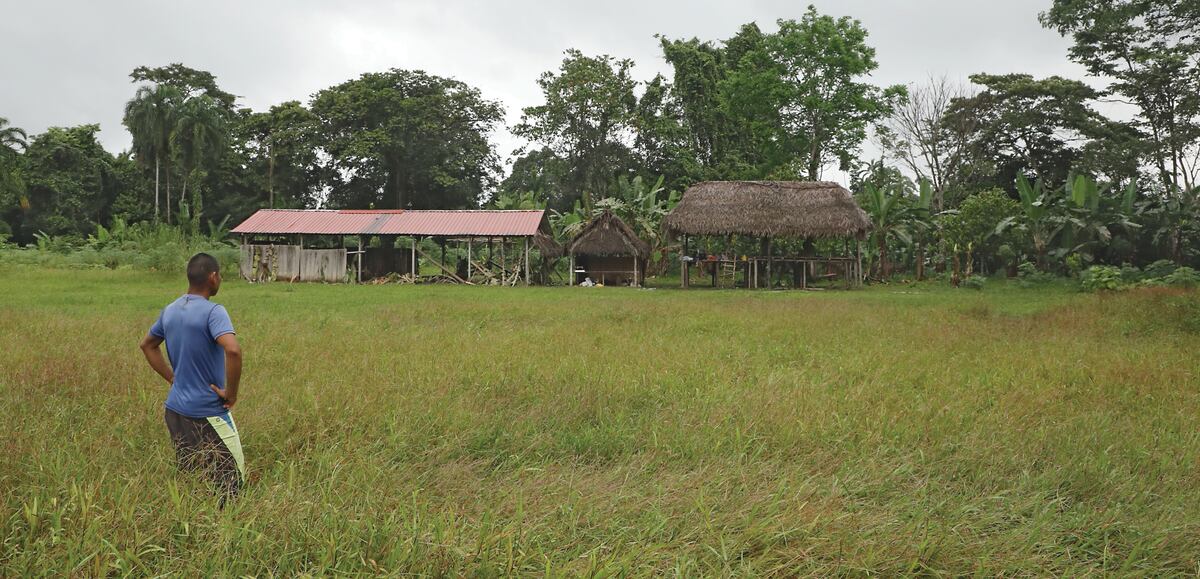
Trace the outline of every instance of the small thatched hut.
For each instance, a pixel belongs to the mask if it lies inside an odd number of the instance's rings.
[[[605,211],[588,223],[572,241],[567,244],[566,250],[571,259],[571,285],[580,282],[587,278],[606,285],[614,284],[639,286],[643,284],[646,265],[650,252],[650,246],[638,237],[634,230],[609,211]]]
[[[793,256],[775,256],[770,245],[773,239],[788,238],[810,241],[825,238],[863,239],[872,226],[870,218],[858,205],[848,190],[831,182],[751,181],[715,181],[698,183],[686,190],[679,203],[664,219],[664,226],[671,235],[683,237],[685,261],[682,266],[683,285],[688,286],[688,236],[750,237],[761,240],[761,254],[725,265],[719,257],[706,265],[713,276],[713,286],[717,285],[717,269],[723,266],[732,271],[744,270],[747,287],[776,287],[772,272],[781,273],[786,269],[793,272],[793,287],[806,287],[809,270],[836,268],[850,285],[859,283],[861,276],[858,256],[820,257],[809,254]]]

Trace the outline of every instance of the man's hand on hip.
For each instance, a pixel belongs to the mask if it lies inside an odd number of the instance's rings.
[[[214,384],[210,384],[210,389],[217,394],[221,401],[224,408],[228,410],[232,408],[236,402],[236,396],[227,396],[227,390],[219,388]]]

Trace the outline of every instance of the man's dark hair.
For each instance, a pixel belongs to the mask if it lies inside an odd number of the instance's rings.
[[[198,253],[189,260],[187,267],[187,277],[190,285],[197,287],[201,286],[205,284],[210,274],[220,271],[219,262],[212,256],[206,253]]]

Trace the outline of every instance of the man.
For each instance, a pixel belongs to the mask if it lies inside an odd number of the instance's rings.
[[[242,362],[242,354],[230,319],[224,307],[208,300],[219,292],[221,281],[219,263],[210,254],[198,253],[189,260],[187,267],[188,292],[164,308],[139,345],[151,367],[171,385],[165,404],[165,421],[175,448],[179,467],[184,470],[203,470],[223,494],[221,504],[240,490],[245,478],[244,460],[239,436],[230,411],[237,401]],[[165,340],[170,361],[168,366],[159,347]]]

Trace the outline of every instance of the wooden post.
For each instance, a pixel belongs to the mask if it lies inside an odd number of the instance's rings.
[[[365,248],[363,242],[363,238],[360,234],[358,238],[357,271],[357,282],[360,283],[362,282],[362,259]]]
[[[297,266],[296,272],[297,270],[296,278],[298,281],[302,281],[303,247],[303,236],[302,234],[298,236]]]
[[[801,289],[807,289],[807,284],[808,262],[806,261],[800,263],[801,275]]]
[[[506,282],[507,274],[508,276],[505,249],[507,243],[507,238],[503,236],[500,240],[500,264],[502,284]]]
[[[633,257],[634,267],[634,272],[633,287],[640,287],[638,276],[638,263],[639,259],[636,255]]]
[[[467,270],[466,280],[470,281],[472,274],[472,247],[473,237],[467,237]]]
[[[569,285],[572,286],[574,285],[575,275],[575,257],[573,252],[571,252],[569,260]]]
[[[524,260],[524,276],[526,285],[530,285],[530,268],[529,237],[524,237],[524,248],[523,252]]]
[[[861,287],[864,281],[862,267],[862,259],[861,242],[856,239],[856,268],[857,286]]]
[[[770,237],[766,237],[767,261],[767,289],[773,289],[772,277],[773,271],[772,241]]]
[[[688,248],[689,246],[689,240],[687,235],[685,234],[683,238],[683,250],[680,261],[681,263],[681,284],[684,289],[690,287],[690,262],[686,259],[689,254]]]
[[[418,273],[416,251],[417,237],[413,236],[411,239],[411,243],[410,250],[411,250],[410,273],[412,275],[415,283]]]

